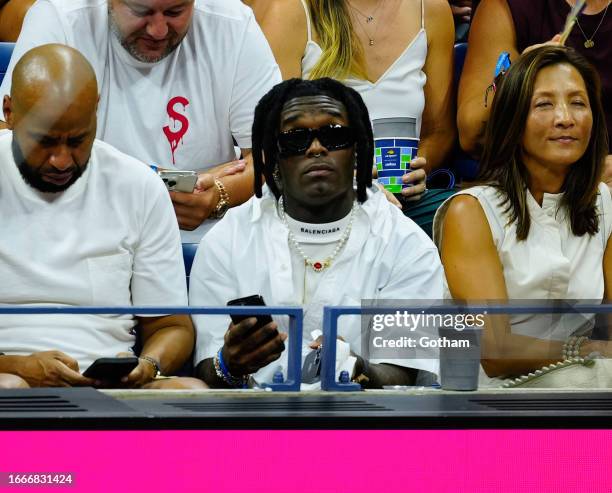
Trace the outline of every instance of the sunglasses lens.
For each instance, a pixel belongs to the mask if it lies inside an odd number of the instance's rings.
[[[352,133],[350,128],[341,126],[326,126],[328,127],[323,127],[318,130],[319,137],[321,144],[329,150],[338,150],[350,147],[354,143],[354,139],[352,137]]]
[[[312,136],[309,129],[295,129],[279,134],[278,138],[278,142],[281,154],[281,155],[286,156],[301,155],[309,148],[312,141]]]
[[[278,143],[281,156],[287,157],[297,155],[301,155],[305,153],[311,145],[315,137],[319,140],[322,145],[330,151],[344,149],[350,147],[354,142],[352,130],[348,127],[344,127],[339,125],[330,125],[316,129],[295,129],[280,133],[278,137]]]

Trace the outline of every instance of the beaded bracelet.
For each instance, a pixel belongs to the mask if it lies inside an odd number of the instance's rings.
[[[583,357],[580,356],[580,349],[583,343],[588,340],[588,337],[582,336],[571,336],[564,343],[562,351],[562,360],[556,363],[545,366],[528,374],[510,380],[502,385],[503,388],[510,388],[522,385],[529,381],[540,377],[555,370],[575,365],[580,365],[590,367],[595,364],[594,357],[598,356],[595,352]]]
[[[582,345],[588,338],[584,336],[576,337],[578,336],[570,336],[566,341],[563,346],[562,353],[563,360],[569,360],[580,356],[580,348]]]
[[[220,348],[215,356],[213,361],[216,375],[230,386],[235,387],[244,388],[248,388],[248,382],[251,375],[243,375],[239,377],[233,376],[229,371],[223,359],[222,352],[222,348]]]

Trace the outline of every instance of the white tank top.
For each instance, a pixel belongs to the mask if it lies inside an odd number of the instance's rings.
[[[427,38],[424,26],[424,9],[422,0],[421,5],[421,28],[405,49],[376,82],[352,78],[342,81],[348,86],[358,91],[364,100],[372,119],[395,117],[414,117],[417,121],[417,133],[420,134],[422,115],[425,103],[424,92],[424,86],[426,82],[426,76],[423,70],[427,54]],[[312,40],[312,34],[310,14],[305,0],[301,1],[306,14],[308,39],[302,60],[302,78],[307,79],[321,56],[323,51],[319,45]]]

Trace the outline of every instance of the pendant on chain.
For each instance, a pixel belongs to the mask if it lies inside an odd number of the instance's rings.
[[[373,46],[374,45],[374,41],[373,39],[369,39],[369,46]]]
[[[584,43],[584,47],[587,48],[592,48],[594,45],[594,41],[591,39],[587,39]]]
[[[330,263],[326,261],[320,262],[321,261],[316,261],[309,264],[315,272],[320,272],[324,270],[329,264]],[[307,266],[309,263],[307,262],[306,263]]]

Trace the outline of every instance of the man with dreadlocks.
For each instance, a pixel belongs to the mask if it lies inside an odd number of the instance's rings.
[[[190,302],[195,305],[225,305],[229,300],[255,294],[261,294],[269,305],[300,305],[304,307],[303,357],[318,346],[324,305],[359,305],[362,299],[441,299],[443,292],[443,273],[436,248],[422,230],[385,199],[385,195],[372,185],[373,139],[368,112],[358,93],[331,79],[308,81],[292,79],[275,86],[256,107],[252,136],[255,173],[255,197],[232,211],[202,239],[191,273]],[[255,317],[228,326],[228,318],[213,316],[194,316],[197,331],[196,374],[211,387],[240,386],[252,375],[257,381],[272,381],[272,376],[279,366],[286,368],[286,357],[283,353],[287,322],[283,317],[253,331]],[[420,358],[368,362],[360,356],[360,321],[354,317],[342,317],[339,327],[340,368],[361,376],[367,386],[378,387],[388,384],[413,384],[418,370],[437,372],[437,353],[431,352]],[[262,177],[268,186],[262,188]]]

